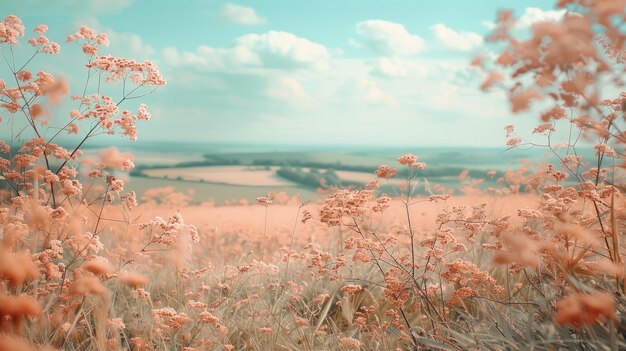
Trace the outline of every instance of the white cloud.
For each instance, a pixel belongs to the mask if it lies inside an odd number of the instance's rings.
[[[544,10],[534,7],[527,7],[524,13],[517,22],[516,26],[519,28],[526,28],[537,22],[547,22],[545,21],[555,22],[560,21],[566,13],[566,9],[560,10]]]
[[[139,35],[128,33],[121,33],[110,30],[106,30],[107,35],[111,44],[110,48],[106,51],[115,52],[123,52],[124,54],[137,60],[144,60],[153,57],[155,50],[152,46],[144,42]]]
[[[236,47],[242,47],[255,53],[260,56],[264,65],[268,65],[274,67],[282,67],[283,65],[312,66],[318,66],[323,65],[330,56],[329,52],[324,46],[286,32],[275,31],[271,31],[263,34],[250,34],[240,37],[236,41]]]
[[[491,30],[495,29],[496,25],[495,22],[491,21],[484,20],[480,22],[483,26],[489,30]]]
[[[170,94],[159,95],[158,105],[166,109],[165,117],[185,115],[169,107],[183,105],[192,111],[192,117],[163,121],[167,126],[154,127],[152,135],[162,135],[163,128],[175,129],[178,134],[170,136],[197,140],[207,140],[206,130],[195,128],[199,120],[211,122],[215,127],[209,136],[217,141],[268,142],[279,136],[280,141],[287,143],[363,143],[380,145],[413,144],[417,141],[422,145],[500,145],[503,120],[509,110],[504,92],[483,93],[478,87],[483,78],[472,73],[466,58],[386,57],[372,59],[356,58],[338,58],[333,55],[327,72],[300,69],[287,72],[283,70],[245,67],[228,71],[210,71],[199,74],[192,65],[178,68],[167,67],[171,76]],[[394,66],[401,78],[403,73],[407,79],[381,79],[373,76],[372,68],[382,63]],[[179,81],[186,72],[195,80],[188,82]],[[418,76],[422,70],[426,74]],[[391,131],[381,134],[381,130]],[[426,125],[430,128],[419,128]]]
[[[372,75],[387,78],[396,78],[412,76],[426,76],[428,73],[426,69],[417,62],[396,57],[383,57],[376,61],[371,71]]]
[[[383,76],[388,77],[403,77],[407,75],[407,70],[402,63],[396,61],[388,58],[380,58],[377,62],[372,71],[374,74]]]
[[[407,56],[415,54],[421,51],[424,47],[424,41],[420,36],[409,33],[403,25],[382,20],[366,20],[357,24],[356,29],[357,33],[366,39],[367,44],[376,52],[383,55],[394,55]]]
[[[539,8],[533,7],[527,7],[522,16],[518,18],[515,27],[518,29],[526,29],[530,27],[535,23],[540,22],[556,22],[561,21],[565,14],[567,10],[543,10]],[[492,31],[496,26],[495,22],[486,20],[481,22],[484,27]]]
[[[266,91],[267,96],[278,99],[291,101],[296,100],[307,100],[308,96],[300,84],[296,79],[289,77],[282,77],[273,83]]]
[[[398,103],[394,97],[388,94],[381,89],[376,82],[367,78],[362,78],[358,80],[358,88],[362,95],[363,100],[369,103],[376,104],[381,104],[386,105],[390,107],[397,107]]]
[[[450,49],[457,51],[465,51],[463,52],[471,51],[479,47],[483,44],[483,38],[479,34],[472,32],[458,32],[441,23],[439,23],[429,27],[437,39]]]
[[[221,70],[245,66],[273,68],[287,70],[301,68],[323,69],[327,67],[327,61],[330,56],[329,51],[324,46],[286,32],[271,31],[263,34],[247,34],[236,39],[233,46],[226,48],[215,48],[204,45],[200,46],[195,52],[179,52],[176,48],[170,47],[163,50],[163,57],[167,63],[175,66],[182,65],[194,65],[207,70]]]
[[[266,18],[259,16],[253,8],[234,4],[228,2],[222,9],[220,13],[220,18],[228,22],[237,24],[246,25],[260,25],[266,23]]]

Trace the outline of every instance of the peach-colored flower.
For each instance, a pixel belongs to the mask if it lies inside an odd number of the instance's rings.
[[[340,289],[341,291],[346,292],[352,294],[359,292],[364,289],[363,288],[363,287],[359,285],[351,284],[347,284],[349,285],[346,285]]]
[[[128,273],[121,275],[117,278],[121,283],[131,287],[131,288],[136,289],[147,284],[148,280],[147,278],[142,275],[134,273]]]
[[[480,87],[481,90],[488,90],[494,85],[500,82],[504,79],[503,75],[499,72],[494,71],[488,73],[487,76],[483,82]]]
[[[77,279],[74,282],[70,287],[70,294],[74,295],[78,295],[85,296],[91,294],[100,295],[104,295],[106,292],[106,288],[102,284],[99,279],[93,276],[85,276]]]
[[[42,25],[39,25],[34,28],[34,32],[39,34],[43,34],[44,33],[48,30],[48,26],[44,24],[40,24]]]
[[[13,288],[19,287],[25,283],[38,277],[39,271],[29,256],[24,252],[13,254],[8,250],[1,246],[0,247],[0,278],[8,280],[8,285]]]
[[[268,206],[268,205],[272,204],[272,197],[268,195],[269,196],[265,196],[256,198],[256,202],[264,206]]]
[[[22,71],[17,72],[16,77],[18,80],[23,81],[27,81],[31,79],[32,78],[32,74],[28,71],[24,70],[20,70]]]
[[[375,173],[379,178],[390,179],[388,178],[393,178],[397,173],[397,169],[393,168],[389,168],[391,167],[385,165],[381,165],[375,172]]]
[[[616,318],[615,299],[611,293],[600,291],[596,291],[590,294],[578,293],[572,294],[556,302],[556,307],[557,311],[555,317],[555,321],[560,324],[567,324],[575,328],[578,328],[595,324],[602,318],[610,319],[612,320]]]
[[[107,275],[112,273],[115,271],[114,269],[108,262],[100,260],[93,260],[86,263],[82,266],[82,268],[94,274],[99,275]]]
[[[397,158],[398,163],[409,166],[415,162],[416,162],[417,158],[415,155],[411,154],[407,154]]]
[[[13,351],[33,351],[38,350],[34,346],[30,344],[25,340],[17,336],[7,335],[3,333],[0,333],[0,350]]]
[[[360,341],[357,340],[353,338],[347,337],[342,337],[339,341],[339,345],[341,349],[348,350],[357,350],[359,349],[361,345]]]
[[[274,332],[274,329],[270,327],[262,327],[258,329],[261,333],[262,334],[270,334]]]

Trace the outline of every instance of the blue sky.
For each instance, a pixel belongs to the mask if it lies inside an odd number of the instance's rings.
[[[503,127],[511,122],[530,130],[537,120],[531,116],[511,116],[503,92],[483,93],[478,88],[483,78],[482,73],[469,67],[469,61],[478,53],[494,54],[482,39],[500,8],[511,8],[527,27],[534,21],[559,18],[560,14],[549,8],[547,1],[431,1],[401,0],[381,1],[331,0],[309,1],[242,1],[234,2],[207,0],[172,1],[124,0],[12,0],[3,2],[3,13],[19,15],[29,30],[41,22],[50,25],[49,37],[63,44],[61,58],[37,61],[50,71],[67,76],[73,89],[81,89],[84,71],[77,70],[82,58],[78,48],[64,43],[65,36],[84,24],[108,34],[112,44],[101,53],[155,61],[168,81],[167,85],[145,99],[154,117],[140,127],[139,140],[221,143],[260,143],[277,144],[397,146],[501,146],[505,143]],[[67,111],[61,111],[51,121],[61,123]],[[135,111],[134,105],[124,107]]]

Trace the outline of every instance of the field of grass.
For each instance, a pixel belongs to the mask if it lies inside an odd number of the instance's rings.
[[[149,169],[143,172],[149,177],[157,178],[178,179],[192,181],[197,181],[226,184],[230,185],[253,186],[287,187],[295,184],[283,179],[275,175],[276,167],[267,169],[259,167],[241,166],[214,166],[212,167],[189,167],[158,169]]]
[[[194,201],[201,202],[211,197],[219,203],[238,198],[242,198],[251,201],[257,197],[268,193],[284,191],[292,196],[299,194],[306,200],[319,199],[316,189],[324,186],[320,184],[305,183],[299,184],[290,179],[283,178],[275,172],[282,167],[296,167],[306,174],[313,168],[322,172],[331,169],[339,178],[342,186],[349,184],[365,184],[376,179],[374,172],[378,165],[387,163],[394,158],[392,149],[384,152],[359,150],[344,151],[314,150],[288,151],[276,146],[273,151],[267,151],[262,147],[257,147],[255,151],[242,151],[220,150],[217,146],[205,145],[204,149],[215,151],[206,154],[198,144],[188,150],[184,144],[168,144],[171,159],[165,156],[162,163],[152,163],[158,158],[154,152],[139,149],[134,159],[138,170],[131,174],[131,180],[136,192],[140,195],[152,186],[160,187],[173,186],[179,191],[185,192],[190,189],[195,192]],[[460,149],[448,148],[443,150],[431,149],[423,149],[419,159],[429,164],[428,173],[417,179],[421,183],[417,190],[425,194],[425,186],[440,185],[458,192],[463,185],[458,178],[461,172],[469,169],[471,178],[484,180],[483,188],[496,186],[493,181],[499,177],[487,177],[486,173],[492,169],[501,174],[508,170],[516,169],[523,162],[528,162],[532,165],[552,161],[553,158],[533,152],[512,150],[504,153],[501,149]],[[389,182],[395,186],[403,186],[405,181],[396,179]],[[176,155],[185,155],[180,162],[174,162]],[[391,191],[386,182],[381,182],[386,191]],[[180,150],[176,154],[170,150]],[[428,183],[423,181],[427,177]]]
[[[219,204],[232,203],[238,203],[241,199],[251,202],[257,197],[266,195],[275,192],[284,192],[292,196],[299,196],[305,201],[318,199],[319,195],[312,190],[308,188],[298,186],[286,187],[260,186],[244,186],[221,184],[217,184],[202,182],[193,182],[171,179],[162,179],[142,177],[130,177],[128,185],[141,197],[148,189],[173,187],[176,192],[189,194],[192,202],[196,203],[209,202],[215,202]]]
[[[141,173],[118,170],[103,179],[85,176],[82,199],[61,198],[65,213],[26,197],[0,212],[6,242],[21,236],[31,238],[18,244],[19,251],[0,244],[0,276],[5,282],[5,293],[0,294],[0,313],[11,317],[0,328],[20,331],[22,337],[0,333],[0,350],[30,350],[31,343],[73,350],[321,350],[378,350],[382,349],[475,350],[523,349],[519,345],[534,345],[538,349],[602,349],[606,341],[626,346],[621,336],[622,301],[606,291],[622,290],[623,264],[611,262],[614,248],[602,228],[624,229],[626,201],[607,184],[590,187],[562,179],[558,172],[541,164],[539,156],[524,164],[521,153],[507,162],[497,150],[449,150],[419,156],[428,162],[424,170],[413,155],[386,158],[381,167],[374,165],[384,154],[319,152],[315,151],[216,153],[181,151],[157,159],[150,152],[138,153],[133,159]],[[329,185],[314,177],[301,184],[279,177],[281,168],[293,176],[328,175],[353,184],[347,187]],[[91,154],[123,168],[123,159],[131,155],[94,149]],[[121,192],[116,176],[126,180],[125,188],[133,190],[141,204],[135,205],[134,195]],[[580,290],[565,295],[560,286],[571,284]],[[599,215],[590,199],[595,199],[604,212]],[[22,253],[43,250],[32,258]],[[464,161],[473,151],[480,157]],[[177,153],[187,155],[177,163]]]

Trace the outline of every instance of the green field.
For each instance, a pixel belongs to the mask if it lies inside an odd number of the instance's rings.
[[[486,179],[482,187],[495,186],[494,180],[508,170],[518,169],[524,162],[535,164],[559,161],[555,156],[533,150],[515,150],[471,148],[434,148],[392,149],[371,151],[366,149],[298,148],[275,146],[233,146],[163,143],[145,143],[137,145],[119,147],[124,151],[131,151],[135,156],[136,169],[129,175],[132,188],[140,195],[149,188],[172,186],[179,192],[193,192],[193,202],[213,201],[223,203],[241,199],[253,200],[272,192],[284,191],[291,196],[300,195],[303,200],[311,200],[319,197],[316,192],[322,178],[324,184],[331,186],[359,186],[375,179],[374,171],[380,164],[396,165],[396,157],[406,153],[412,153],[428,164],[428,169],[419,172],[418,180],[427,179],[430,184],[440,184],[448,188],[457,189],[461,184],[457,176],[464,170],[468,170],[470,179]],[[499,173],[494,179],[487,178],[485,174],[491,169]],[[398,180],[393,183],[398,186],[402,181],[404,174],[399,174]],[[585,157],[592,157],[591,152],[587,149]],[[417,192],[424,192],[423,187],[418,187]],[[384,186],[382,191],[392,191]],[[90,151],[96,153],[97,149]]]

